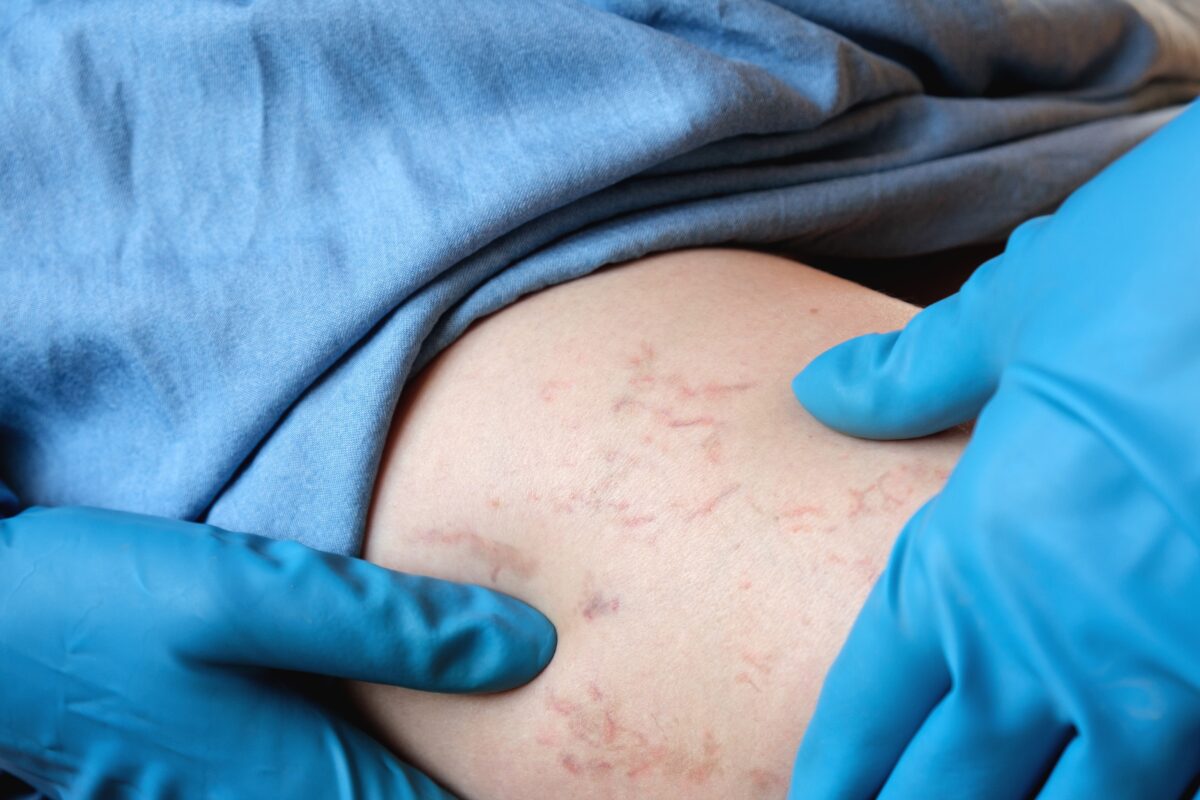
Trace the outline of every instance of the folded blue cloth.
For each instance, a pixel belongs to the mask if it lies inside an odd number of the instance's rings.
[[[0,482],[0,520],[17,512],[19,505],[18,500],[8,487],[2,482]],[[6,796],[0,793],[0,797]]]
[[[0,8],[0,475],[26,504],[88,504],[189,519],[355,554],[390,415],[407,376],[457,337],[471,321],[540,288],[652,251],[730,242],[801,257],[908,255],[1002,237],[1021,220],[1054,207],[1069,191],[1165,122],[1200,91],[1200,8],[1190,0],[1056,3],[761,0],[282,0],[170,3],[9,1]]]

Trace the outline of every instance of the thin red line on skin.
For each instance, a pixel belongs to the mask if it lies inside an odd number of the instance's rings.
[[[710,400],[722,399],[736,393],[743,392],[757,386],[756,382],[723,383],[711,380],[698,388],[684,381],[682,377],[677,375],[672,375],[667,378],[667,383],[673,386],[681,399],[688,400],[700,397]]]
[[[640,343],[640,353],[629,358],[628,361],[632,366],[639,367],[647,364],[655,358],[656,354],[655,349],[647,342],[644,341]]]
[[[570,716],[578,711],[579,707],[578,705],[569,701],[562,699],[552,692],[547,696],[547,705],[553,712],[562,716]]]
[[[647,750],[640,759],[635,762],[626,773],[626,777],[633,779],[637,778],[661,765],[666,759],[670,752],[663,746],[655,746]]]
[[[903,465],[886,471],[877,477],[872,483],[861,489],[847,489],[851,499],[851,506],[847,516],[852,518],[869,513],[883,513],[899,509],[912,498],[917,488],[917,483],[930,474],[930,470],[920,464],[915,465]]]
[[[657,413],[659,417],[668,427],[675,428],[692,427],[699,426],[710,427],[715,424],[715,418],[710,415],[704,415],[686,418],[676,418],[669,411],[659,410]]]
[[[757,692],[761,693],[762,691],[761,687],[755,682],[748,672],[743,671],[738,673],[735,677],[735,683],[748,685]]]
[[[741,488],[741,484],[734,484],[708,500],[685,517],[685,521],[691,521],[701,516],[711,515],[722,502],[737,492]]]
[[[589,684],[586,690],[592,703],[583,705],[568,702],[549,691],[546,696],[547,708],[563,720],[557,724],[566,726],[565,734],[575,743],[570,749],[562,749],[557,736],[539,736],[538,742],[555,749],[559,766],[571,775],[605,778],[620,770],[627,779],[636,780],[656,771],[663,777],[683,780],[693,784],[704,783],[721,770],[720,746],[710,729],[705,731],[698,755],[692,747],[671,747],[661,742],[652,742],[647,735],[622,723],[617,705],[607,700],[596,684]],[[659,729],[658,737],[665,741],[668,735],[652,714],[651,719]]]
[[[677,417],[670,408],[650,405],[626,395],[618,398],[613,404],[611,408],[612,413],[618,414],[627,408],[638,409],[652,413],[657,420],[669,428],[710,427],[716,425],[716,419],[712,415],[706,414],[687,417]]]
[[[757,671],[764,675],[770,675],[772,670],[770,663],[773,659],[769,656],[759,656],[747,651],[740,655],[741,660],[751,666]]]
[[[824,516],[824,511],[821,507],[813,505],[797,505],[784,510],[777,515],[777,520],[792,520],[795,522],[787,527],[791,533],[806,533],[814,531],[816,523],[808,518]]]
[[[584,577],[583,590],[581,599],[577,605],[577,608],[585,619],[590,622],[601,616],[615,615],[620,610],[621,604],[619,596],[610,595],[601,588],[597,588],[596,579],[593,573],[587,572]],[[594,683],[589,686],[589,692],[599,692]],[[593,701],[600,698],[593,696]]]
[[[860,557],[850,561],[836,553],[829,553],[825,558],[826,563],[844,567],[859,575],[868,583],[874,583],[881,571],[869,557]]]
[[[722,460],[722,443],[719,435],[717,431],[713,431],[700,443],[707,462],[714,465],[720,464]]]
[[[706,730],[703,743],[704,761],[690,770],[686,774],[687,779],[695,783],[704,784],[720,769],[719,759],[720,747],[717,743],[715,738],[710,730]]]
[[[606,709],[604,712],[604,720],[601,734],[602,742],[607,745],[611,745],[616,741],[618,733],[618,726],[614,719],[611,711]]]
[[[605,598],[600,592],[594,592],[585,602],[581,612],[586,620],[591,621],[601,616],[615,615],[620,609],[620,597]]]
[[[628,406],[645,408],[644,404],[628,396],[622,396],[615,401],[611,409],[614,414],[618,413]]]
[[[820,506],[810,505],[797,505],[784,510],[780,513],[780,517],[789,518],[803,517],[811,515],[823,515],[824,511]]]

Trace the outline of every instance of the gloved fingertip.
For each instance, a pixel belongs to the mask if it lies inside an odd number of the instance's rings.
[[[906,438],[915,435],[902,412],[903,397],[894,390],[894,382],[887,367],[887,359],[900,332],[869,334],[845,341],[818,355],[792,381],[793,394],[809,413],[824,425],[848,435],[876,439]]]
[[[536,678],[549,664],[557,650],[557,630],[546,616],[532,606],[514,598],[501,595],[498,601],[501,618],[497,620],[496,630],[509,640],[507,646],[491,649],[492,653],[501,655],[490,678],[481,676],[472,690],[482,692],[503,691],[521,686]]]
[[[961,300],[955,295],[922,311],[901,331],[862,335],[839,344],[820,354],[793,380],[792,389],[799,402],[822,424],[848,435],[879,440],[916,438],[945,430],[974,418],[994,391],[998,372],[996,359],[990,356],[986,329],[976,324],[964,324]]]
[[[557,631],[552,622],[539,610],[521,600],[504,595],[502,600],[507,609],[513,634],[528,643],[527,651],[531,654],[527,669],[530,678],[541,672],[549,663],[555,653],[557,645]]]
[[[546,623],[546,629],[541,639],[542,645],[538,652],[536,662],[536,671],[540,674],[550,663],[557,649],[557,631],[553,624],[547,618]]]

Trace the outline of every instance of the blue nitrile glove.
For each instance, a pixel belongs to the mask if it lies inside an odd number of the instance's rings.
[[[1013,232],[1004,253],[983,266],[958,293],[919,313],[902,332],[851,339],[823,354],[795,379],[796,396],[818,419],[841,431],[870,438],[914,438],[978,417],[972,439],[945,487],[907,525],[829,675],[796,761],[791,798],[1021,798],[1180,798],[1200,774],[1200,105],[1194,105],[1074,193],[1054,215],[1030,220]]]
[[[499,691],[527,682],[545,666],[555,648],[555,632],[543,615],[516,600],[485,589],[396,573],[360,560],[325,554],[300,545],[186,522],[86,508],[30,509],[0,523],[0,771],[8,771],[50,796],[124,798],[448,798],[426,777],[398,762],[379,744],[296,689],[285,669],[446,692]]]

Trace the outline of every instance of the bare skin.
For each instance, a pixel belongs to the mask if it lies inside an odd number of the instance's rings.
[[[499,800],[533,798],[783,798],[792,758],[815,703],[820,684],[905,520],[942,485],[966,441],[964,430],[912,442],[879,443],[851,439],[822,428],[794,401],[789,386],[793,374],[823,349],[854,334],[899,328],[917,309],[784,259],[733,249],[694,249],[654,255],[533,295],[478,323],[410,384],[393,423],[370,514],[365,557],[393,568],[490,586],[535,604],[556,624],[561,641],[553,662],[539,678],[522,689],[491,696],[449,697],[370,685],[354,686],[353,696],[387,743],[466,799]]]

